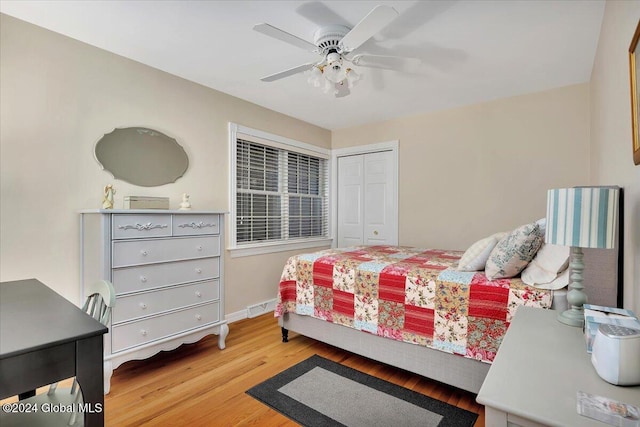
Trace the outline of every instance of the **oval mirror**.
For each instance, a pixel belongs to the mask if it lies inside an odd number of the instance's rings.
[[[95,149],[95,157],[104,170],[108,171],[116,178],[132,184],[147,187],[158,186],[174,182],[184,174],[188,167],[188,157],[182,146],[174,139],[156,130],[139,127],[131,127],[127,128],[117,128],[102,137],[97,143]]]

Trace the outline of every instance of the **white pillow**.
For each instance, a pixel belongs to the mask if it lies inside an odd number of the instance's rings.
[[[560,273],[567,269],[569,263],[570,247],[550,244],[543,244],[537,253],[535,257],[523,271],[521,275],[523,282],[529,285],[536,285],[549,283],[555,280]]]
[[[457,270],[462,271],[480,271],[485,269],[486,262],[491,252],[496,245],[508,233],[504,232],[500,232],[480,240],[471,245],[465,252],[461,258],[458,264]]]
[[[568,286],[569,282],[570,274],[569,276],[570,269],[567,268],[561,273],[555,279],[548,283],[540,284],[533,284],[533,286],[539,289],[556,290],[564,288]]]

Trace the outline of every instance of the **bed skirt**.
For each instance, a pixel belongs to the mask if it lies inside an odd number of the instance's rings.
[[[386,338],[308,316],[287,313],[278,318],[280,326],[286,329],[362,356],[430,378],[477,394],[491,365],[486,363],[422,346]]]

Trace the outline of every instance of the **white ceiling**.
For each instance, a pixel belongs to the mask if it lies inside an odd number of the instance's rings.
[[[604,11],[604,0],[392,1],[84,1],[2,1],[0,11],[7,14],[212,88],[331,130],[398,117],[439,110],[589,81]],[[314,31],[324,24],[345,24],[352,27],[379,3],[394,7],[400,15],[373,39],[366,43],[356,52],[421,58],[421,66],[411,74],[374,68],[356,68],[363,78],[347,97],[337,98],[309,85],[303,73],[270,83],[261,82],[259,78],[305,63],[318,61],[320,56],[251,30],[254,24],[265,22],[313,43]]]

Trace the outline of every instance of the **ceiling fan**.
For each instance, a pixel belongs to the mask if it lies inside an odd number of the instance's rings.
[[[348,95],[352,86],[359,80],[360,76],[348,65],[379,68],[397,69],[402,65],[420,63],[418,59],[392,56],[357,54],[353,54],[359,47],[394,20],[398,16],[398,12],[392,7],[381,5],[374,7],[353,29],[343,25],[332,25],[321,27],[315,32],[314,44],[289,33],[265,23],[254,25],[253,30],[301,48],[321,55],[322,59],[318,62],[306,63],[262,78],[261,81],[270,82],[304,72],[309,72],[309,83],[316,87],[321,87],[327,93],[332,91],[337,98]]]

